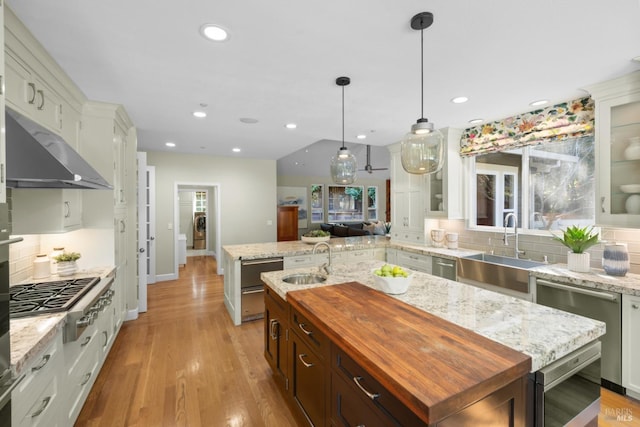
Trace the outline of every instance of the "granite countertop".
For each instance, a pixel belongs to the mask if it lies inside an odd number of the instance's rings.
[[[435,255],[451,259],[482,253],[482,251],[463,249],[457,249],[437,248],[424,245],[413,245],[390,241],[386,236],[360,236],[341,238],[331,238],[328,242],[334,252],[378,248],[393,248],[426,255]],[[314,246],[301,241],[289,241],[231,245],[226,245],[222,248],[231,259],[238,260],[257,259],[284,256],[294,256],[310,254]]]
[[[310,254],[313,249],[314,244],[309,244],[299,240],[297,241],[273,242],[230,245],[224,245],[223,249],[228,256],[235,260],[245,260],[265,258],[285,256],[294,256]],[[328,241],[333,251],[343,251],[387,247],[389,240],[384,236],[353,236],[355,237],[336,238],[332,238]]]
[[[592,269],[587,273],[580,273],[568,270],[567,266],[563,264],[554,264],[532,268],[529,273],[536,277],[566,284],[632,295],[636,296],[640,296],[640,274],[627,273],[624,277],[611,276],[606,274],[603,269]]]
[[[66,323],[66,312],[10,319],[11,366],[14,376],[20,375],[24,369],[40,351],[47,347]],[[37,280],[38,284],[60,280],[68,280],[87,277],[96,277],[105,278],[114,271],[114,267],[98,267],[84,270],[80,270],[71,276],[64,276],[52,275],[46,278]],[[28,279],[19,283],[33,283],[34,279]]]
[[[404,295],[390,295],[399,300],[456,324],[532,357],[532,373],[563,356],[598,338],[605,333],[605,324],[601,322],[461,283],[414,271],[410,287]],[[264,282],[284,299],[289,291],[318,287],[347,282],[356,281],[372,288],[378,289],[371,271],[385,262],[373,260],[354,263],[333,263],[333,272],[323,284],[303,285],[291,285],[281,281],[284,276],[297,272],[316,272],[317,268],[304,268],[270,272],[260,274]]]

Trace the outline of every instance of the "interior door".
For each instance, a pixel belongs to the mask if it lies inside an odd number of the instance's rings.
[[[155,167],[146,165],[146,153],[137,153],[138,159],[138,249],[139,253],[138,262],[139,294],[139,312],[145,312],[147,309],[147,284],[155,283],[156,279],[155,270]]]

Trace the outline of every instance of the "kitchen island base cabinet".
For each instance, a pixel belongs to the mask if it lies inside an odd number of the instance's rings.
[[[264,298],[265,302],[264,327],[264,340],[265,338],[264,353],[265,357],[271,368],[275,379],[283,390],[289,390],[288,357],[289,311],[287,303],[268,287],[265,286]]]

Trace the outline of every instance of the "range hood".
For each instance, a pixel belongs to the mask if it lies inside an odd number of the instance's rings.
[[[60,136],[48,130],[19,113],[7,108],[5,110],[6,146],[6,175],[7,187],[18,188],[64,188],[87,189],[113,189],[110,184]]]

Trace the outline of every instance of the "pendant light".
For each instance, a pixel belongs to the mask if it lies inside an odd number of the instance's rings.
[[[331,174],[334,183],[345,185],[352,184],[356,178],[357,164],[355,156],[345,147],[344,142],[344,87],[350,84],[350,77],[338,77],[336,80],[336,84],[342,87],[342,145],[339,149],[337,154],[332,158],[330,166]]]
[[[443,136],[441,132],[435,129],[433,123],[430,123],[424,116],[424,44],[423,35],[424,29],[430,27],[433,22],[433,14],[429,12],[423,12],[414,16],[411,20],[410,24],[412,29],[421,31],[421,116],[411,128],[411,132],[407,133],[401,142],[401,160],[403,168],[409,173],[414,174],[430,174],[439,171],[442,167],[444,159],[444,149]]]

